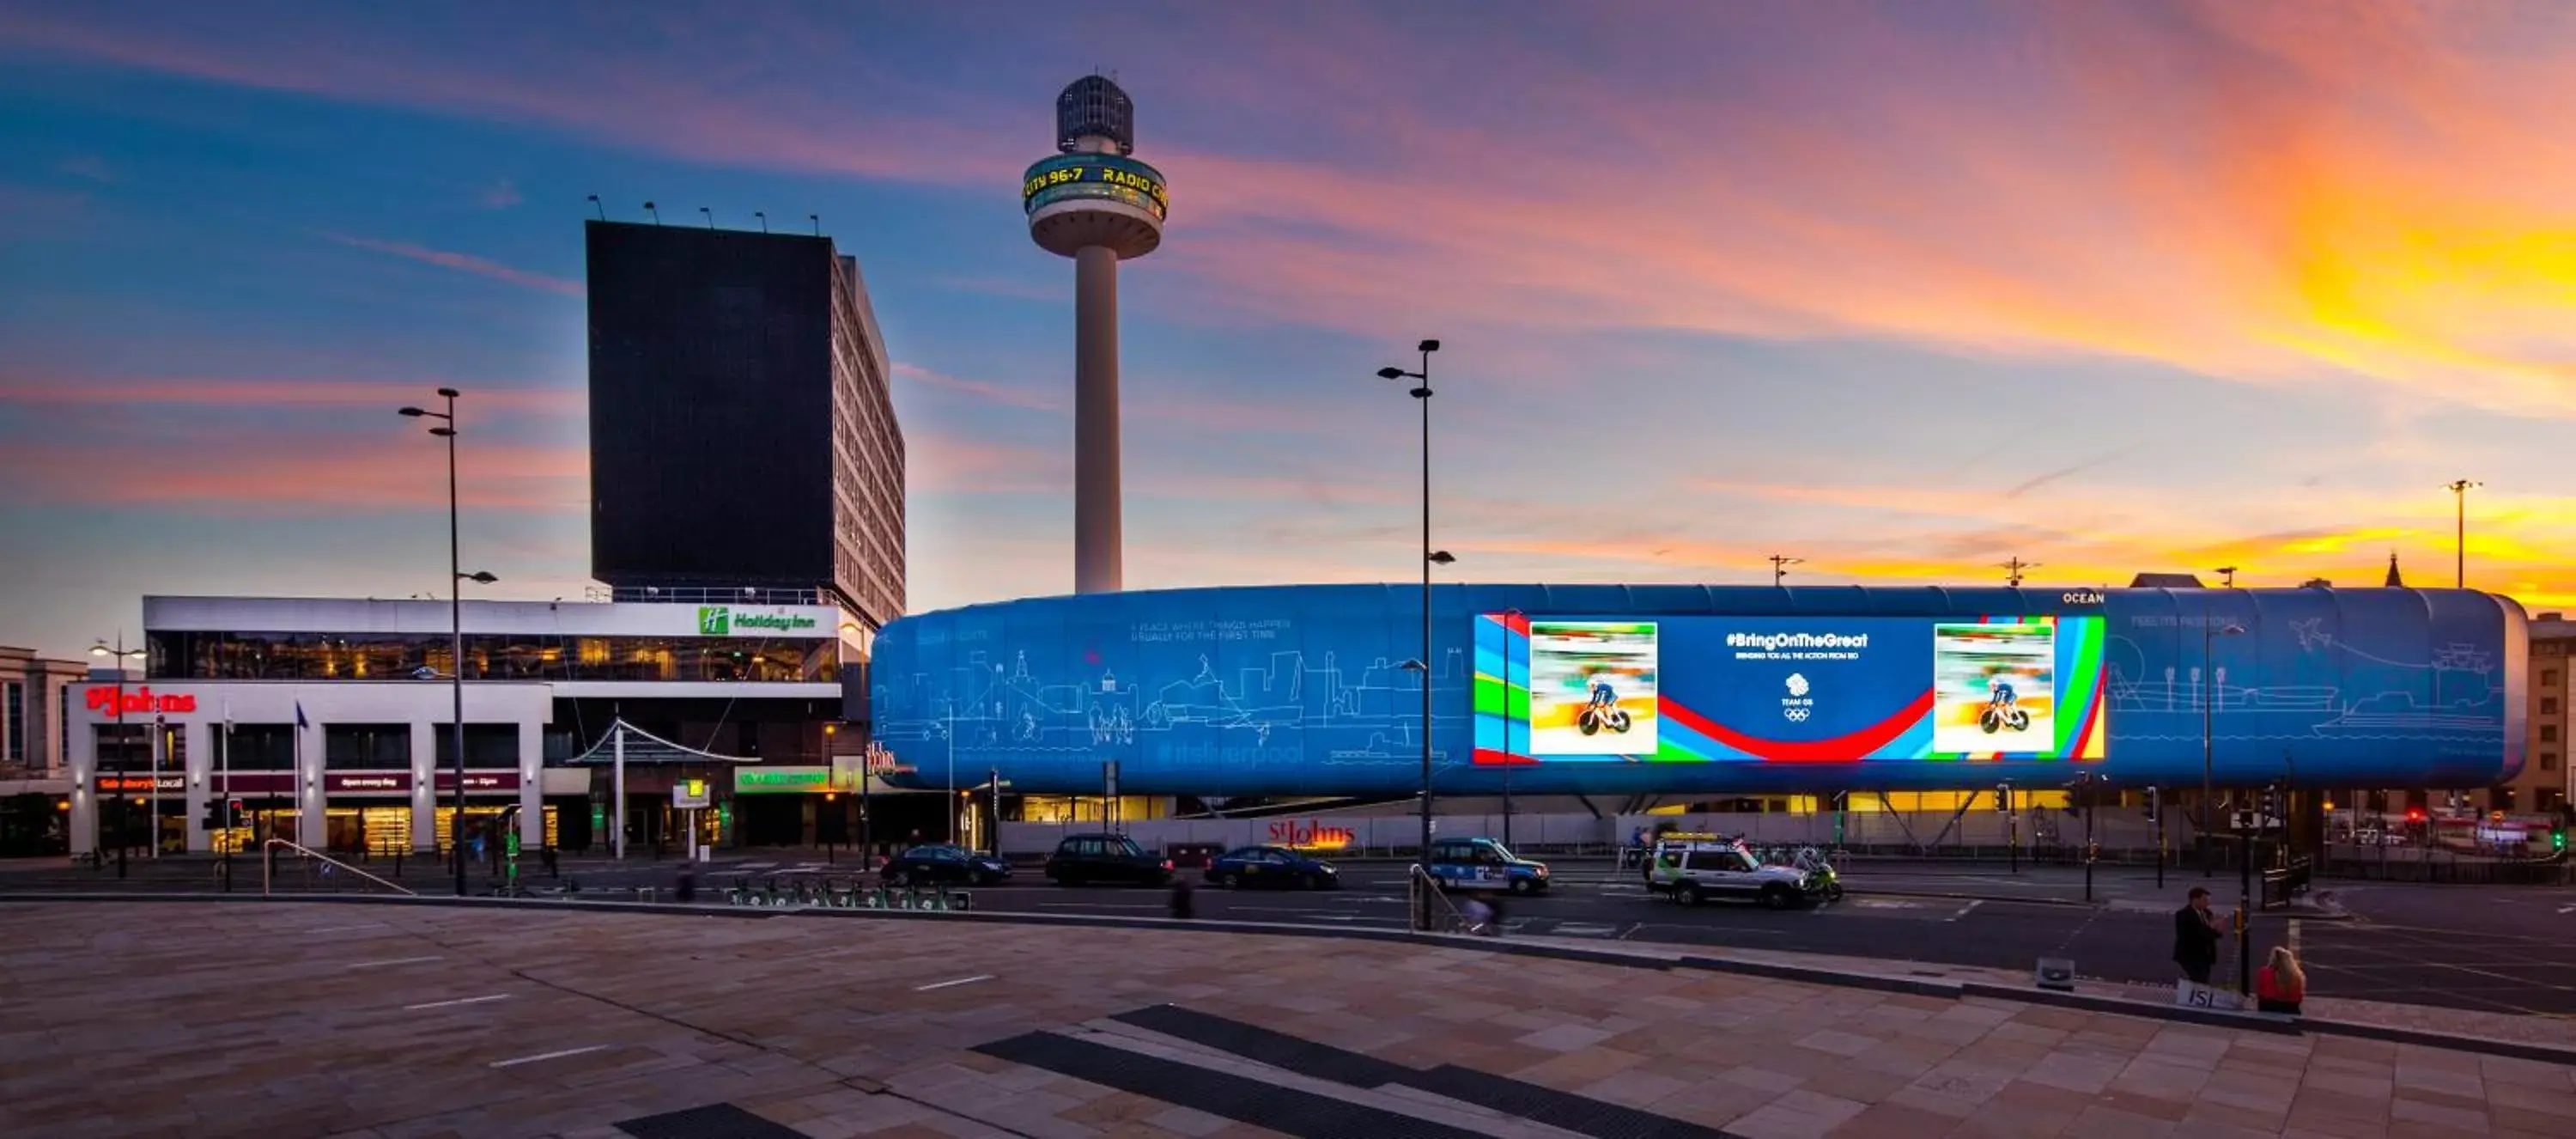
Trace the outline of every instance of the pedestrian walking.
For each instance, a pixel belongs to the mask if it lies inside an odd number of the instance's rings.
[[[2305,976],[2294,954],[2287,946],[2276,946],[2272,950],[2267,964],[2258,971],[2255,985],[2259,1011],[2299,1016],[2305,992]]]
[[[2211,911],[2210,893],[2206,888],[2194,887],[2189,892],[2186,905],[2174,914],[2175,933],[2173,958],[2188,979],[2196,984],[2207,985],[2218,958],[2218,948],[2222,934]]]
[[[549,878],[559,878],[559,860],[558,851],[549,843],[541,847],[541,859],[544,870]]]

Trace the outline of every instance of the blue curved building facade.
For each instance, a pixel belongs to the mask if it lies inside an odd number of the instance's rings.
[[[2523,763],[2526,616],[2512,599],[2466,590],[2300,588],[2273,590],[1459,585],[1433,589],[1429,678],[1435,790],[1443,794],[1739,794],[2061,785],[2087,770],[2121,786],[2198,784],[2205,755],[2219,785],[2487,787],[2513,777]],[[1325,585],[1102,593],[988,604],[901,618],[877,639],[870,693],[876,736],[900,765],[889,781],[927,787],[977,784],[996,771],[1018,793],[1098,794],[1114,761],[1120,793],[1267,796],[1411,793],[1420,783],[1422,612],[1418,586]]]

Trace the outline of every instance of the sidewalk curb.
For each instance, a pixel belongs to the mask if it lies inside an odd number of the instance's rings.
[[[795,917],[852,920],[939,920],[987,924],[1149,929],[1398,943],[1664,972],[1689,969],[1947,999],[1977,998],[2087,1010],[2140,1018],[2287,1035],[2332,1035],[2576,1066],[2576,1048],[2347,1021],[2203,1009],[2099,995],[2001,985],[1984,981],[1910,977],[1771,962],[1689,955],[1665,958],[1487,937],[1394,930],[1223,920],[977,910],[941,911],[741,907],[715,903],[660,903],[484,897],[350,895],[267,897],[255,894],[116,893],[0,894],[0,905],[120,902],[375,905],[600,912],[753,920]]]

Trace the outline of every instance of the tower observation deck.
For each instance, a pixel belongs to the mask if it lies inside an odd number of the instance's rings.
[[[1074,260],[1076,273],[1075,460],[1075,592],[1118,592],[1123,578],[1117,305],[1118,263],[1158,249],[1169,200],[1161,173],[1134,158],[1133,103],[1113,81],[1096,75],[1074,81],[1057,99],[1057,154],[1028,167],[1023,186],[1024,209],[1032,238],[1042,249]]]

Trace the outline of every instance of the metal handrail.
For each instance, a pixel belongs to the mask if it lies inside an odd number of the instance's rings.
[[[1408,876],[1408,914],[1416,929],[1423,932],[1456,932],[1466,927],[1465,919],[1441,887],[1437,878],[1431,875],[1422,864],[1410,864]],[[1434,908],[1440,912],[1437,916],[1446,920],[1435,920]]]
[[[263,897],[273,894],[274,854],[277,849],[283,848],[346,871],[407,896],[417,896],[414,891],[376,876],[356,867],[290,841],[271,837],[262,843]]]

